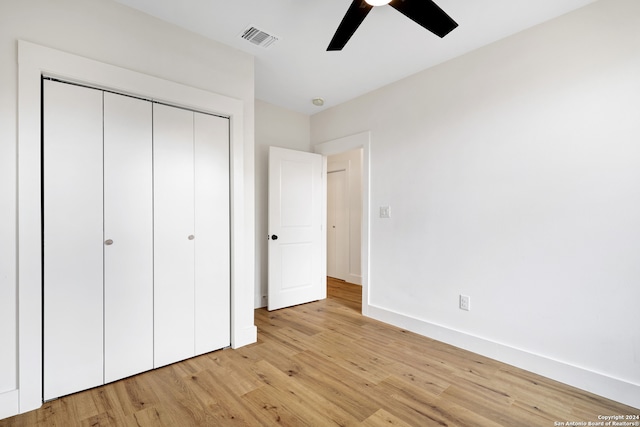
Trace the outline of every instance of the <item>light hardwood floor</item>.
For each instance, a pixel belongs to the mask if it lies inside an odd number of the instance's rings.
[[[236,350],[222,350],[49,402],[38,410],[0,421],[0,426],[276,426],[554,426],[556,422],[598,422],[598,415],[637,415],[640,411],[533,374],[361,316],[360,311],[360,287],[329,279],[328,284],[329,299],[272,312],[261,309],[255,311],[255,321],[259,329],[258,343]]]

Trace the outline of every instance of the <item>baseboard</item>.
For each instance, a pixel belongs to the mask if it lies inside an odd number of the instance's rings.
[[[4,393],[0,393],[0,420],[6,418],[19,414],[19,390],[12,390]]]
[[[265,295],[263,296],[258,293],[254,295],[254,309],[257,309],[262,308],[267,306],[267,296]]]
[[[363,314],[375,319],[410,331],[502,362],[607,398],[640,409],[640,385],[635,384],[540,355],[489,340],[401,314],[383,308],[370,305],[363,307]]]
[[[361,275],[349,274],[347,279],[347,283],[348,282],[353,284],[362,285],[362,277]]]
[[[243,328],[239,331],[233,334],[232,348],[236,349],[257,342],[257,328],[254,324],[253,326]]]

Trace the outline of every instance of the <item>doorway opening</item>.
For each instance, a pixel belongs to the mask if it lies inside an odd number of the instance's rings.
[[[327,277],[358,285],[362,285],[361,260],[362,187],[362,147],[327,157]]]
[[[326,264],[327,286],[334,285],[336,281],[360,285],[362,290],[361,309],[363,316],[368,313],[369,290],[369,154],[370,131],[319,144],[314,147],[316,152],[325,156],[327,165],[326,194]]]

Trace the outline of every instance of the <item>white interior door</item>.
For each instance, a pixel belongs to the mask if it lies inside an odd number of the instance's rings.
[[[195,144],[195,304],[195,354],[197,355],[216,350],[230,345],[230,236],[229,159],[229,119],[194,112]]]
[[[44,85],[43,161],[44,255],[44,335],[43,398],[47,400],[103,384],[103,141],[102,137],[103,115],[102,105],[103,95],[101,91],[45,80]]]
[[[327,275],[336,278],[347,281],[349,273],[349,209],[347,173],[345,169],[333,171],[327,173]]]
[[[105,382],[115,381],[153,368],[153,218],[152,133],[152,106],[151,102],[111,93],[104,93],[104,296],[104,370]]]
[[[194,272],[194,163],[193,112],[169,106],[154,104],[154,118],[153,122],[154,136],[154,278],[154,367],[164,366],[193,356],[195,343]]]
[[[325,259],[322,253],[323,215],[323,184],[324,176],[322,155],[273,147],[269,148],[269,211],[268,226],[269,232],[268,257],[268,309],[272,310],[321,299],[326,297],[326,289],[323,264]]]

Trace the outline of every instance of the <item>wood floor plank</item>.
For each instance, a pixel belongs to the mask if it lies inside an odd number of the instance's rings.
[[[294,357],[297,363],[296,370],[291,373],[300,381],[313,389],[326,399],[332,402],[360,421],[362,421],[371,415],[381,406],[372,390],[375,385],[343,368],[336,365],[329,359],[310,351],[306,351]],[[368,396],[364,400],[363,396]]]
[[[130,415],[125,418],[125,425],[128,427],[149,427],[153,426],[164,427],[171,427],[173,420],[162,415],[158,408],[154,407],[149,407],[136,412]]]
[[[160,404],[157,407],[161,415],[170,423],[172,419],[175,425],[179,425],[181,421],[189,425],[203,425],[202,422],[206,413],[203,406],[199,402],[193,390],[183,378],[180,374],[184,372],[175,364],[154,370],[153,374],[148,379],[150,384],[156,392],[160,400]]]
[[[159,403],[159,399],[155,391],[149,385],[142,376],[137,376],[113,383],[113,389],[116,395],[117,403],[112,403],[108,409],[117,410],[121,407],[123,415],[126,416]],[[152,373],[146,373],[149,377]]]
[[[548,420],[552,425],[554,421],[573,419],[572,411],[575,401],[571,395],[561,392],[562,385],[553,381],[513,367],[506,367],[497,372],[494,378],[494,384],[499,388],[514,396],[515,400],[514,405],[536,416]]]
[[[75,426],[141,427],[206,426],[399,426],[550,427],[557,421],[596,421],[601,414],[639,414],[640,409],[635,409],[537,375],[365,317],[360,314],[361,286],[329,279],[328,299],[270,312],[263,308],[255,311],[255,323],[258,329],[258,342],[242,348],[217,351],[43,404],[40,409],[0,421],[0,427]]]
[[[201,356],[202,360],[206,363],[206,361],[212,362],[210,366],[207,370],[208,374],[212,376],[216,384],[225,384],[228,390],[236,396],[240,396],[257,388],[262,385],[261,381],[253,375],[250,365],[244,363],[244,359],[236,353],[231,351],[215,352],[214,354]],[[217,390],[213,389],[214,393]]]
[[[419,387],[409,383],[402,379],[392,376],[379,385],[380,390],[388,395],[390,399],[386,404],[388,411],[392,412],[409,424],[414,425],[464,426],[491,427],[497,427],[501,425],[483,416],[477,412],[451,402],[437,395],[426,393]]]
[[[389,376],[389,372],[394,371],[395,361],[366,351],[353,351],[353,346],[345,347],[333,347],[329,350],[322,350],[322,346],[326,341],[331,339],[335,336],[327,334],[322,336],[322,338],[310,344],[310,348],[314,349],[316,353],[321,354],[329,359],[338,366],[349,371],[353,374],[361,377],[368,382],[376,384]]]
[[[465,408],[483,418],[494,421],[501,425],[508,426],[524,425],[524,419],[528,425],[541,425],[542,420],[537,417],[525,417],[525,413],[512,406],[515,399],[506,392],[488,387],[472,383],[466,379],[456,383],[443,392],[441,397],[447,401]]]
[[[238,376],[229,377],[222,373],[220,369],[205,369],[191,375],[190,381],[190,385],[194,393],[207,414],[208,425],[234,426],[251,425],[255,425],[259,423],[253,418],[242,403],[239,397],[260,386],[255,385],[258,381],[251,381],[251,387],[244,386],[240,392],[234,380]]]
[[[368,427],[386,427],[390,426],[401,427],[411,427],[411,425],[405,422],[401,419],[383,409],[380,409],[361,423],[361,426]]]
[[[284,401],[288,402],[288,409],[299,415],[304,414],[302,418],[308,425],[354,425],[358,420],[339,406],[324,397],[311,387],[307,387],[304,382],[299,380],[298,371],[289,370],[286,374],[265,361],[261,361],[254,365],[255,372],[265,381],[265,386],[261,390],[271,395],[274,402]],[[246,394],[245,398],[249,399],[251,394]]]
[[[117,422],[110,414],[105,412],[106,413],[100,413],[92,416],[85,419],[80,420],[79,425],[83,427],[107,427],[116,426]]]

